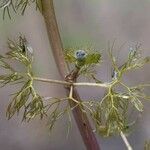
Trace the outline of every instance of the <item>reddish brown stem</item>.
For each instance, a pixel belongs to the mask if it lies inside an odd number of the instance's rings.
[[[54,56],[58,69],[62,78],[65,79],[65,78],[68,73],[67,67],[66,66],[64,57],[63,53],[63,49],[61,40],[57,24],[55,13],[54,9],[53,0],[42,0],[43,14],[45,21],[49,38]],[[86,113],[83,113],[79,107],[75,107],[74,111],[73,109],[73,114],[75,119],[81,135],[87,150],[100,150],[97,140],[94,134]],[[73,93],[73,97],[79,101],[81,101],[79,96],[76,90],[75,89]],[[72,101],[70,104],[72,107],[77,105],[76,104],[76,103]],[[66,88],[67,94],[69,94],[68,88],[67,90]]]

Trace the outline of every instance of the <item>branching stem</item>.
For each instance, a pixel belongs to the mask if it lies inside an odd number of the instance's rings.
[[[47,31],[49,39],[56,63],[59,71],[62,78],[65,79],[66,75],[68,75],[69,72],[66,66],[65,60],[64,57],[63,48],[59,32],[56,18],[55,13],[53,2],[53,0],[43,0],[41,1],[43,10],[43,14],[47,29]],[[76,107],[77,103],[70,101],[70,105],[71,107],[75,107],[73,110],[73,114],[81,135],[84,143],[87,150],[100,150],[100,147],[92,128],[88,119],[87,115],[81,111],[80,107]],[[74,88],[73,93],[73,97],[76,99],[80,102],[81,102],[81,100],[76,90]],[[67,94],[69,93],[68,89],[66,89]]]
[[[51,83],[64,85],[68,85],[69,87],[69,85],[78,86],[91,86],[98,87],[109,88],[111,84],[109,83],[89,83],[87,82],[73,83],[65,81],[58,80],[48,79],[36,77],[32,78],[37,81],[46,82]]]
[[[73,86],[71,84],[70,89],[69,98],[72,99],[73,97]]]
[[[73,85],[71,85],[70,88],[69,99],[78,104],[80,103],[80,102],[73,98]]]
[[[38,81],[43,82],[51,83],[65,85],[69,85],[67,86],[71,85],[71,83],[64,81],[51,79],[40,78],[38,77],[34,77],[34,80]]]

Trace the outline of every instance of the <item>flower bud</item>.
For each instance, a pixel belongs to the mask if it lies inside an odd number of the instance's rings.
[[[83,50],[77,50],[75,53],[75,58],[79,60],[83,60],[86,56],[87,55],[85,51]]]

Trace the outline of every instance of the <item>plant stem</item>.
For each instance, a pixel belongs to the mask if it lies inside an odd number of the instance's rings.
[[[120,134],[128,150],[133,150],[131,146],[123,132],[121,130]]]
[[[37,81],[51,83],[65,85],[69,85],[67,86],[71,85],[72,85],[72,84],[66,81],[57,80],[49,79],[42,78],[36,77],[32,78]]]
[[[58,80],[48,79],[36,77],[32,78],[37,81],[45,82],[50,83],[59,84],[63,85],[67,85],[70,86],[68,85],[79,86],[86,86],[97,87],[101,87],[106,88],[110,87],[110,84],[108,83],[90,83],[86,82],[72,83],[65,81]]]
[[[98,87],[102,87],[106,88],[110,87],[110,84],[106,83],[101,83],[103,84],[99,83],[91,83],[82,82],[78,83],[73,83],[74,86],[89,86]]]
[[[53,4],[53,0],[42,0],[43,14],[45,21],[47,29],[49,40],[51,44],[52,49],[56,63],[58,67],[58,69],[62,78],[65,79],[66,76],[69,72],[66,66],[64,57],[63,53],[63,49],[61,40],[57,24],[54,8]],[[71,107],[75,107],[73,111],[73,114],[75,119],[81,135],[87,150],[100,150],[98,143],[89,121],[87,115],[81,111],[80,107],[76,107],[76,103],[72,101],[70,103]],[[79,96],[76,90],[73,90],[73,97],[79,101],[81,101]],[[68,95],[69,93],[69,89],[66,89],[67,93]]]

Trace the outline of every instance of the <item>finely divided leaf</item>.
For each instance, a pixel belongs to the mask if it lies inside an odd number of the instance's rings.
[[[92,54],[88,54],[86,57],[85,65],[86,63],[86,65],[97,64],[99,63],[101,59],[101,55],[98,53],[94,53]]]

